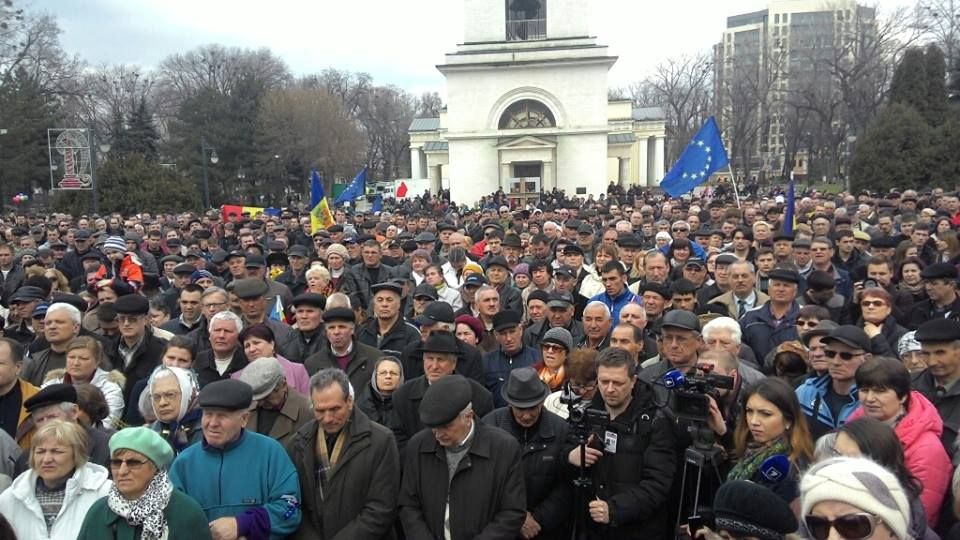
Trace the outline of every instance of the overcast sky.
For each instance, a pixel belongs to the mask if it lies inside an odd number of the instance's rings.
[[[68,52],[78,54],[91,64],[134,64],[151,68],[168,55],[212,43],[251,48],[268,47],[298,75],[317,72],[328,67],[369,72],[378,84],[393,84],[413,92],[432,90],[443,92],[443,78],[435,68],[446,52],[453,52],[463,36],[462,0],[316,0],[26,0],[29,8],[55,14],[63,31],[62,44]],[[642,78],[665,58],[705,51],[720,38],[727,16],[762,9],[768,4],[761,0],[590,0],[592,7],[591,32],[619,58],[610,75],[611,86],[621,86]],[[881,11],[913,3],[909,0],[878,0]],[[502,0],[491,0],[493,4],[502,5]]]

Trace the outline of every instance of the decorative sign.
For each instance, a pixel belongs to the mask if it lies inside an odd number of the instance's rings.
[[[51,190],[87,190],[92,188],[92,181],[89,133],[87,129],[48,129],[48,150],[50,158],[51,184]]]

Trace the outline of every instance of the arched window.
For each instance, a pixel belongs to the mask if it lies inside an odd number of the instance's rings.
[[[517,129],[548,128],[556,126],[556,121],[551,111],[542,103],[538,101],[529,99],[519,101],[509,106],[504,112],[499,121],[499,129]]]

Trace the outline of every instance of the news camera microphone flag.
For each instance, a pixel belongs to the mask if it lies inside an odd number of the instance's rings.
[[[715,118],[711,116],[693,138],[669,172],[664,176],[660,184],[661,189],[672,197],[678,197],[691,191],[697,186],[706,182],[714,172],[728,165],[729,161]]]
[[[760,475],[768,482],[773,483],[778,483],[784,480],[789,474],[791,466],[788,457],[782,454],[776,454],[768,458],[762,462],[759,468]]]
[[[669,389],[676,388],[681,388],[685,385],[686,379],[685,375],[677,369],[672,369],[661,376],[661,381],[664,387]]]

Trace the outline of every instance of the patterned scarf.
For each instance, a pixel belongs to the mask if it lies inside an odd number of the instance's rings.
[[[749,445],[744,455],[731,470],[728,476],[727,480],[750,480],[765,460],[774,455],[781,454],[789,458],[792,449],[788,439],[784,436],[782,436],[768,444],[762,445]]]
[[[142,496],[135,500],[127,500],[119,491],[114,483],[108,496],[108,506],[114,513],[123,518],[133,527],[142,526],[142,540],[159,540],[163,535],[167,527],[167,523],[164,511],[169,503],[173,487],[165,471],[161,470],[154,477]]]

